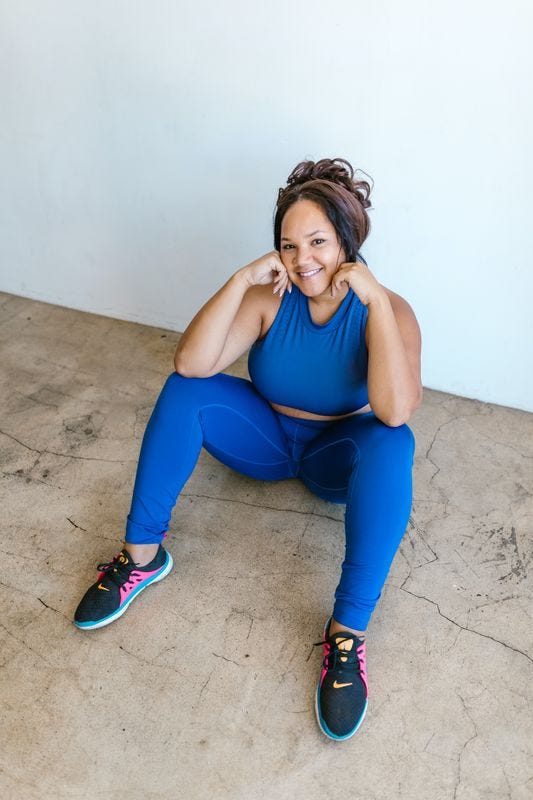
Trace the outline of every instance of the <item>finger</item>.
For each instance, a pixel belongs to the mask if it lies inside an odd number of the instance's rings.
[[[280,287],[282,283],[283,277],[279,272],[273,270],[272,273],[273,293],[276,293]]]
[[[279,285],[279,294],[280,298],[282,298],[286,289],[287,285],[287,278],[286,274],[284,274],[281,279]]]
[[[282,289],[285,289],[287,284],[288,278],[287,273],[284,271],[278,275],[274,281],[274,293]]]
[[[279,294],[280,297],[283,297],[283,295],[287,286],[285,279],[283,279],[283,280],[279,282],[278,288],[275,290],[280,293]]]

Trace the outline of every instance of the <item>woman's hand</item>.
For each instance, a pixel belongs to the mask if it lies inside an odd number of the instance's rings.
[[[331,283],[331,297],[336,297],[337,293],[340,289],[343,281],[354,291],[365,306],[368,306],[371,301],[377,297],[382,297],[385,291],[366,265],[359,261],[354,262],[346,262],[340,265],[337,271],[333,276]]]
[[[282,296],[286,289],[290,292],[292,291],[292,284],[288,277],[286,269],[282,262],[278,251],[273,250],[246,266],[243,270],[249,286],[258,285],[265,285],[273,283],[273,294],[279,291],[280,297]]]

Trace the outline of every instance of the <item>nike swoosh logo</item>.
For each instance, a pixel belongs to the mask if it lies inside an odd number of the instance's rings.
[[[333,688],[340,688],[345,687],[351,685],[353,685],[353,683],[339,683],[335,680],[333,684]]]
[[[98,590],[99,589],[106,591],[111,591],[105,587],[100,583],[98,586]]]

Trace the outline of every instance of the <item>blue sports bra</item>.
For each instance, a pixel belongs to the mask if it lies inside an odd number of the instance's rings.
[[[252,345],[248,358],[248,369],[252,382],[261,395],[271,402],[321,415],[343,415],[359,409],[368,403],[367,381],[368,355],[365,340],[365,332],[368,310],[351,288],[330,320],[322,326],[314,323],[311,317],[307,298],[294,284],[291,293],[285,292],[275,319],[267,334]]]

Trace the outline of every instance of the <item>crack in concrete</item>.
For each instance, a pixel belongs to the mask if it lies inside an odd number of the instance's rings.
[[[431,477],[428,484],[431,484],[439,472],[441,468],[430,458],[431,451],[442,428],[459,418],[456,416],[452,416],[451,419],[444,422],[439,426],[435,432],[431,442],[425,453],[425,459],[429,461],[436,469],[435,473]]]
[[[412,538],[410,533],[410,529],[414,530],[419,538],[430,552],[432,553],[433,557],[434,558],[426,560],[423,564],[417,565],[418,567],[427,565],[433,563],[439,559],[439,557],[423,536],[419,527],[413,520],[411,515],[408,521],[408,527],[406,531],[413,553],[415,550],[415,545]]]
[[[514,574],[517,578],[527,577],[526,565],[521,556],[518,546],[515,527],[511,525],[511,532],[508,538],[502,537],[501,542],[501,546],[504,547],[511,545],[516,556],[516,564],[511,569],[511,571],[497,580],[502,581]]]
[[[300,552],[300,547],[307,532],[308,528],[310,524],[310,519],[306,520],[305,526],[303,531],[296,546],[296,552]]]
[[[239,663],[222,655],[216,653],[212,651],[212,655],[213,655],[218,658],[220,658],[230,663],[232,663],[238,666],[242,666]]]
[[[440,616],[447,620],[447,621],[463,630],[493,641],[512,651],[524,656],[527,660],[533,663],[533,658],[526,653],[492,636],[480,632],[474,629],[461,625],[454,620],[443,614],[438,603],[435,601],[423,596],[418,595],[406,589],[403,586],[395,587],[412,596],[425,601],[435,606]]]
[[[475,608],[470,610],[469,613],[473,613],[473,612],[485,607],[493,605],[497,605],[505,602],[509,600],[521,600],[520,595],[514,594],[510,595],[488,601],[475,606]]]
[[[456,548],[452,549],[460,559],[474,575],[480,581],[480,577],[474,570],[471,566],[464,558]]]
[[[458,694],[458,696],[463,706],[465,713],[474,729],[474,734],[470,737],[467,740],[463,745],[461,751],[458,755],[458,763],[457,761],[458,771],[457,781],[454,789],[454,800],[457,800],[457,792],[461,783],[462,771],[462,765],[461,763],[465,750],[469,743],[479,736],[478,729],[467,708],[464,700],[462,696]]]
[[[198,702],[198,704],[201,700],[203,692],[205,691],[211,679],[214,669],[209,673],[209,674],[208,678],[202,686],[199,693]]]
[[[14,473],[6,472],[2,472],[2,477],[13,477],[19,480],[24,479],[26,483],[38,483],[43,484],[49,487],[58,489],[62,491],[66,488],[55,484],[53,484],[43,480],[31,477],[22,470],[18,470]],[[31,466],[30,471],[34,468]]]
[[[432,484],[441,469],[430,457],[430,453],[441,430],[446,426],[460,420],[464,420],[477,415],[478,412],[471,414],[460,414],[452,416],[451,419],[444,422],[439,425],[425,454],[425,458],[434,466],[436,470],[429,480],[428,484]],[[437,487],[445,498],[446,502],[449,502],[441,488]]]
[[[44,607],[53,611],[59,614],[64,617],[67,621],[71,622],[70,618],[66,616],[63,612],[50,606],[44,602],[41,598],[36,596],[36,598]]]
[[[41,654],[36,651],[24,640],[19,638],[14,634],[4,625],[0,622],[0,628],[6,631],[8,635],[32,653],[38,658],[46,664],[50,669],[55,670],[55,666],[45,658]]]
[[[56,404],[52,403],[48,403],[42,400],[37,399],[33,397],[25,395],[15,389],[13,393],[25,399],[40,405],[57,409],[60,407]],[[23,413],[21,412],[15,412],[18,413]]]
[[[108,459],[92,457],[84,457],[71,454],[60,453],[46,449],[41,450],[31,447],[18,439],[14,436],[0,429],[0,434],[1,434],[11,439],[26,449],[32,452],[38,453],[40,457],[45,454],[69,459],[93,461],[105,463],[116,463],[120,464],[137,463],[137,459],[133,460],[128,459],[124,460]]]
[[[184,676],[182,672],[176,667],[166,664],[159,664],[155,663],[155,659],[149,660],[127,650],[121,645],[119,645],[119,649],[140,663],[143,664],[160,669],[166,669],[170,670],[174,672],[183,678]]]
[[[7,551],[0,549],[0,553],[7,556],[11,556],[15,558],[18,558],[26,560],[27,559],[34,561],[41,561],[45,556],[38,556],[38,557],[27,555],[26,554],[22,555],[18,553]],[[0,585],[7,587],[7,584],[2,584],[0,581]],[[13,588],[12,586],[8,588]]]
[[[85,532],[89,532],[85,529],[84,529],[76,524],[68,517],[65,518],[76,528],[81,530]]]
[[[325,514],[318,514],[312,511],[301,511],[289,508],[279,508],[232,498],[227,498],[191,493],[185,493],[181,492],[180,497],[187,497],[208,499],[216,501],[234,503],[262,509],[297,514],[305,516],[313,516],[318,518],[327,519],[341,524],[345,521]]]
[[[247,641],[251,634],[252,629],[255,621],[254,616],[247,610],[243,610],[235,608],[232,608],[225,618],[225,623],[227,627],[229,621],[234,615],[243,616],[249,618],[250,622],[248,632],[246,638]],[[262,616],[258,619],[264,619]]]
[[[173,646],[166,647],[162,650],[154,657],[153,661],[155,661],[162,657],[165,654],[172,651],[177,649],[178,645],[171,645]]]
[[[301,646],[302,645],[298,644],[289,660],[286,664],[285,668],[281,674],[278,683],[278,688],[284,680],[286,675],[290,670],[291,664],[295,657],[301,650]]]
[[[290,571],[288,572],[282,571],[280,572],[270,572],[257,574],[235,575],[223,575],[224,578],[236,580],[256,580],[267,577],[280,577],[280,576],[289,578],[303,576],[320,576],[324,573],[316,572],[298,572]]]
[[[69,622],[71,622],[70,618],[65,614],[61,611],[52,607],[47,605],[41,598],[35,595],[27,590],[22,589],[18,587],[12,586],[3,582],[0,582],[0,586],[15,591],[33,598],[38,601],[44,606],[49,609],[54,611],[62,616]],[[31,559],[34,560],[40,560],[38,559]]]
[[[500,442],[494,439],[490,436],[485,433],[480,435],[488,440],[492,443],[507,449],[511,449],[517,453],[523,458],[527,460],[532,460],[533,456],[527,455],[519,450],[518,448],[513,445],[504,442]]]

